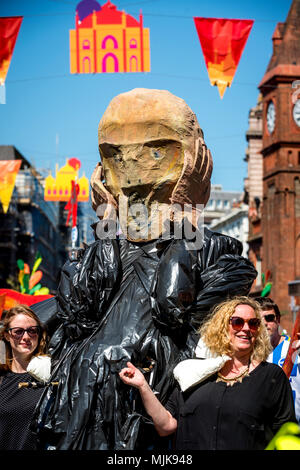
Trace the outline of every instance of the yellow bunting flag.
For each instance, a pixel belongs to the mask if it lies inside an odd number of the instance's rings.
[[[15,185],[16,177],[20,168],[22,160],[4,160],[0,162],[0,200],[2,204],[4,214],[7,213],[10,202]]]

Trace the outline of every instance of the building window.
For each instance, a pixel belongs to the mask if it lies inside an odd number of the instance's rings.
[[[109,35],[107,36],[103,39],[101,47],[102,49],[106,49],[107,48],[107,44],[106,44],[108,40],[112,40],[113,44],[113,48],[116,49],[118,48],[118,44],[116,38],[111,35]]]
[[[83,43],[83,49],[85,49],[89,50],[90,48],[90,41],[86,39],[84,39],[82,45]]]
[[[107,68],[111,71],[116,72],[120,71],[118,69],[119,66],[117,57],[113,54],[112,53],[108,53],[103,57],[102,64],[102,72],[106,74]],[[109,58],[110,60],[111,58],[110,63],[108,68],[107,65]]]
[[[131,56],[130,59],[130,72],[138,72],[137,57],[135,56]]]
[[[90,58],[86,56],[86,57],[83,58],[82,63],[82,72],[85,73],[91,73],[91,65]],[[86,68],[88,69],[87,71]],[[87,65],[87,67],[85,66]]]
[[[289,193],[288,188],[285,188],[284,195],[284,200],[285,216],[287,216],[288,218],[289,214],[289,204],[288,206],[289,198]]]
[[[129,47],[132,48],[137,48],[137,43],[136,39],[131,39],[129,43]]]
[[[267,200],[268,204],[267,215],[267,220],[272,220],[275,214],[275,190],[276,192],[275,184],[271,183],[268,187]]]

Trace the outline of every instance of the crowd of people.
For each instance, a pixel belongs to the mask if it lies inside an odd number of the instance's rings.
[[[138,389],[146,412],[151,418],[159,436],[171,436],[173,450],[224,450],[235,449],[244,450],[265,449],[272,438],[285,423],[299,423],[299,367],[298,354],[289,380],[281,368],[291,339],[286,335],[279,334],[280,312],[278,306],[269,298],[254,298],[239,296],[225,301],[215,306],[198,333],[201,342],[209,353],[200,358],[186,359],[194,367],[200,366],[205,372],[199,380],[190,381],[188,386],[182,387],[183,381],[178,380],[174,389],[164,407],[146,379],[144,371],[130,362],[118,374],[124,384]],[[0,449],[19,450],[38,449],[38,444],[31,428],[32,415],[45,385],[36,381],[27,368],[33,357],[47,354],[47,339],[46,330],[36,314],[28,307],[20,305],[9,310],[3,315],[0,336],[6,347],[6,356],[0,367]],[[184,367],[180,369],[187,375],[190,369]],[[212,368],[212,359],[219,366]]]

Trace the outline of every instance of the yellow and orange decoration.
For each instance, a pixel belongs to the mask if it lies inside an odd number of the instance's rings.
[[[244,48],[253,25],[253,20],[226,19],[195,17],[194,20],[204,57],[211,85],[218,87],[220,97],[223,98],[226,88],[230,87],[238,66]]]

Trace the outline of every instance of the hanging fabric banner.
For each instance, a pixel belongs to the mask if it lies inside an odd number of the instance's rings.
[[[149,28],[144,28],[143,23],[143,17],[141,12],[138,20],[123,11],[119,11],[115,5],[108,0],[102,7],[96,0],[83,0],[76,6],[75,29],[70,30],[70,72],[80,74],[105,73],[150,72],[150,35]]]
[[[24,304],[30,306],[36,303],[52,298],[54,296],[43,292],[41,288],[40,293],[42,294],[36,295],[23,294],[19,292],[12,289],[0,289],[0,319],[4,310],[8,310],[13,307],[19,304]]]
[[[0,17],[0,89],[1,87],[0,96],[1,104],[5,104],[5,81],[7,73],[9,68],[18,34],[20,29],[23,18],[21,15],[16,17]]]
[[[226,88],[230,87],[253,24],[253,20],[225,19],[209,18],[195,17],[194,20],[204,57],[211,85],[218,87],[220,97],[223,98]]]
[[[89,202],[89,181],[84,173],[82,177],[78,178],[78,172],[81,166],[80,160],[76,158],[67,159],[67,160],[65,165],[59,169],[57,165],[55,179],[51,173],[45,178],[44,199],[47,201],[69,201],[72,193],[72,180],[76,181],[79,185],[78,202]]]
[[[2,204],[4,214],[7,213],[10,202],[15,185],[16,177],[19,171],[22,161],[23,160],[2,160],[0,163],[0,200]]]

